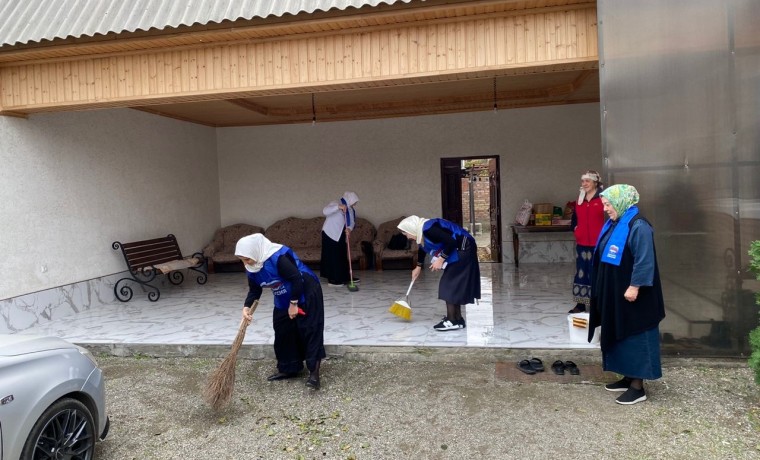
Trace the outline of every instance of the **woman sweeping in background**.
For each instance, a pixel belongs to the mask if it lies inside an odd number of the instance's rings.
[[[462,227],[443,219],[427,219],[416,216],[411,216],[402,220],[397,226],[407,238],[413,238],[419,245],[419,249],[417,266],[412,272],[412,279],[416,280],[420,274],[427,254],[431,254],[432,258],[430,267],[432,271],[444,271],[439,283],[439,299],[446,301],[447,314],[433,329],[440,331],[463,329],[467,326],[461,312],[461,306],[473,302],[481,297],[480,273],[477,255],[477,247],[474,238]]]
[[[320,267],[320,275],[328,280],[328,284],[332,286],[341,286],[352,281],[359,282],[359,278],[351,280],[347,250],[347,236],[355,228],[356,220],[356,214],[354,208],[359,199],[355,192],[346,191],[340,201],[332,201],[322,210],[326,218],[322,230],[322,243]]]
[[[236,246],[235,255],[242,260],[247,271],[249,290],[242,311],[243,318],[248,321],[252,321],[251,304],[260,298],[264,287],[272,289],[274,297],[273,326],[275,335],[274,346],[278,372],[268,377],[268,381],[273,381],[294,378],[302,371],[304,360],[310,373],[306,385],[313,389],[320,389],[320,361],[326,357],[323,338],[324,324],[324,308],[322,291],[318,278],[296,255],[289,247],[271,242],[261,234],[253,234],[240,239]]]
[[[596,326],[601,326],[601,348],[604,370],[624,375],[620,381],[606,385],[605,390],[624,393],[615,401],[620,404],[631,405],[647,399],[642,381],[657,379],[662,377],[659,332],[659,323],[665,316],[664,304],[654,244],[653,230],[649,222],[640,215],[636,204],[639,200],[639,194],[632,185],[613,185],[601,193],[604,209],[610,218],[602,230],[593,258],[592,291],[590,306],[589,337],[590,342]]]
[[[576,272],[573,284],[573,299],[576,303],[575,307],[568,312],[575,313],[585,312],[589,304],[591,283],[591,263],[595,245],[605,220],[605,214],[599,194],[602,190],[603,186],[598,172],[589,169],[581,177],[580,193],[576,203],[573,207],[571,225],[573,229],[576,242]]]

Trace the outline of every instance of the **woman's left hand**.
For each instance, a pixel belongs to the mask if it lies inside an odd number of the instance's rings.
[[[629,301],[630,302],[632,302],[636,300],[638,295],[639,287],[635,286],[629,286],[624,294],[625,299]]]
[[[442,270],[442,267],[446,260],[441,257],[439,257],[431,263],[430,267],[431,271],[438,271]]]
[[[288,308],[288,314],[290,318],[290,319],[294,319],[297,316],[298,312],[298,305],[290,304]]]

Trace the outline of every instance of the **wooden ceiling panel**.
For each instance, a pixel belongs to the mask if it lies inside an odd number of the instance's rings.
[[[352,88],[315,93],[312,106],[312,93],[303,93],[149,106],[135,108],[153,113],[211,126],[248,126],[297,123],[309,123],[314,117],[318,122],[437,114],[470,111],[492,110],[494,106],[494,78],[477,78],[463,80],[419,83],[371,88]],[[496,107],[502,109],[595,102],[599,102],[599,78],[597,69],[540,73],[496,78]]]

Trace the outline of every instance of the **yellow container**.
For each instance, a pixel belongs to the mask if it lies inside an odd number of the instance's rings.
[[[552,214],[548,213],[546,214],[535,214],[535,225],[538,226],[548,226],[552,225]]]

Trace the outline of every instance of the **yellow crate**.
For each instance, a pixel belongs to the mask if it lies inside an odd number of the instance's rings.
[[[552,214],[548,213],[549,214],[535,214],[535,225],[538,226],[547,226],[552,225]]]

